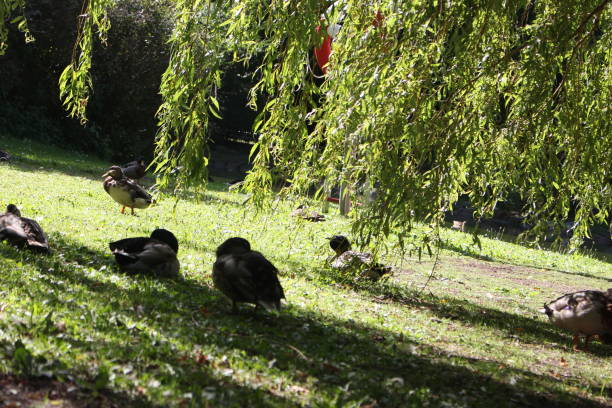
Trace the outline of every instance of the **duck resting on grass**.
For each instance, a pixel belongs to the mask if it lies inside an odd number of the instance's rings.
[[[0,162],[5,161],[10,161],[11,157],[11,155],[7,152],[0,150]]]
[[[46,235],[38,223],[34,220],[28,218],[22,217],[19,209],[13,204],[8,204],[5,214],[0,214],[0,241],[6,240],[11,244],[20,247],[25,247],[31,250],[40,252],[49,253],[50,251],[48,240]]]
[[[160,277],[175,277],[179,275],[180,264],[177,258],[178,248],[178,241],[172,232],[164,229],[156,229],[152,232],[150,237],[140,237],[124,239],[109,243],[109,247],[115,257],[115,259],[122,271],[128,273],[134,273],[151,274]]]
[[[259,252],[251,250],[250,244],[245,238],[235,237],[227,240],[216,249],[216,261],[213,266],[212,276],[215,287],[232,301],[233,312],[237,311],[237,303],[241,302],[255,304],[257,309],[260,305],[267,310],[275,310],[280,311],[281,305],[281,299],[285,298],[283,289],[279,281],[277,268]]]
[[[121,213],[124,215],[125,207],[131,208],[131,214],[134,215],[134,208],[144,209],[150,206],[152,202],[152,196],[135,182],[124,176],[122,169],[118,166],[113,166],[101,177],[104,177],[103,186],[107,193],[117,202],[122,205]]]
[[[336,255],[331,259],[330,264],[332,268],[340,270],[346,270],[357,271],[360,279],[378,280],[385,274],[391,272],[392,268],[375,262],[372,253],[352,251],[350,242],[345,236],[341,235],[330,236],[330,247],[335,251]]]
[[[141,156],[138,159],[125,164],[120,167],[125,177],[133,180],[138,181],[145,176],[146,172],[146,165],[144,160]]]
[[[310,210],[303,204],[300,204],[296,209],[292,211],[291,216],[298,217],[308,221],[315,222],[321,222],[326,220],[324,215],[320,214],[316,211]]]
[[[612,344],[612,289],[608,289],[607,293],[601,291],[591,290],[580,291],[566,294],[545,305],[540,311],[548,316],[549,320],[555,325],[563,329],[570,330],[573,334],[573,338],[572,343],[574,351],[580,350],[580,336],[584,334],[585,338],[584,351],[588,351],[589,340],[594,336],[598,336],[602,343],[607,344]]]

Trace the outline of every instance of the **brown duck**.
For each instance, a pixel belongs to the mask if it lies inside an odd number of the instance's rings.
[[[104,177],[103,185],[106,192],[117,202],[122,205],[121,213],[124,215],[125,207],[131,208],[131,214],[134,215],[134,208],[144,209],[150,206],[152,202],[152,196],[134,181],[124,176],[122,169],[118,166],[113,166],[101,177]]]
[[[574,350],[580,350],[580,336],[585,336],[585,341],[583,350],[587,351],[590,339],[594,336],[598,336],[601,341],[606,344],[612,344],[612,289],[608,289],[607,293],[595,290],[586,290],[566,294],[545,305],[540,311],[548,316],[549,320],[555,325],[573,333],[572,345]]]
[[[50,251],[48,239],[41,227],[35,220],[21,216],[20,210],[13,204],[8,204],[5,214],[0,214],[0,241],[6,240],[13,245],[21,247],[27,247],[28,249],[40,252],[49,253]]]

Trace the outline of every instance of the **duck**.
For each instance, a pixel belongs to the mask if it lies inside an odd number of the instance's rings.
[[[122,205],[121,213],[124,215],[125,207],[131,208],[131,214],[134,215],[134,208],[145,209],[150,206],[152,202],[152,196],[134,181],[124,176],[122,169],[118,166],[111,166],[103,176],[104,178],[103,186],[107,193],[117,202]]]
[[[278,270],[262,253],[252,250],[249,241],[240,237],[235,237],[225,240],[216,250],[216,260],[213,266],[212,275],[214,286],[232,301],[232,311],[237,312],[237,302],[255,304],[257,308],[262,307],[269,311],[273,310],[280,311],[281,307],[281,299],[285,298],[284,291],[278,278]]]
[[[25,247],[31,250],[44,253],[50,253],[50,249],[48,239],[46,235],[37,221],[21,216],[21,213],[17,206],[9,203],[4,214],[0,214],[0,241],[6,240],[13,245],[21,247]]]
[[[0,162],[5,161],[7,162],[10,161],[11,157],[11,155],[7,152],[0,150]]]
[[[391,272],[392,267],[374,262],[374,258],[371,253],[363,252],[359,252],[351,250],[351,244],[347,237],[343,235],[335,235],[329,238],[329,244],[336,254],[329,261],[332,268],[344,271],[352,270],[357,271],[360,279],[378,280],[384,275]]]
[[[160,277],[177,277],[179,274],[180,264],[177,258],[179,246],[178,241],[174,234],[169,230],[158,228],[153,231],[149,237],[143,237],[127,238],[109,243],[109,247],[114,256],[117,263],[122,271],[128,273],[132,273],[149,274]]]
[[[598,336],[601,342],[605,344],[612,344],[612,289],[608,289],[607,292],[592,290],[584,290],[566,294],[544,305],[540,312],[547,315],[551,323],[573,333],[572,345],[574,351],[582,350],[587,351],[590,339],[594,336]],[[580,347],[580,337],[585,335],[584,347]]]
[[[146,172],[146,165],[144,160],[141,156],[135,160],[120,166],[124,176],[135,181],[138,181],[145,176]]]
[[[305,205],[301,203],[296,209],[292,211],[291,216],[298,217],[308,221],[315,222],[321,222],[326,220],[324,215],[319,213],[315,211],[309,211]]]

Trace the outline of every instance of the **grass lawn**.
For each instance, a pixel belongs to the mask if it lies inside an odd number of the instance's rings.
[[[14,202],[26,217],[36,218],[48,234],[53,253],[47,256],[24,252],[0,242],[0,404],[24,400],[38,406],[132,406],[493,407],[601,407],[612,404],[612,347],[593,342],[590,354],[570,350],[571,334],[555,329],[537,310],[543,303],[571,290],[608,288],[612,270],[610,259],[535,250],[491,238],[482,237],[482,251],[472,245],[470,235],[445,230],[444,245],[434,277],[418,297],[434,262],[428,258],[416,259],[389,252],[384,260],[399,267],[388,281],[368,285],[354,282],[324,267],[325,259],[331,254],[325,236],[349,232],[348,223],[333,210],[326,223],[310,223],[289,216],[296,203],[278,202],[273,210],[257,213],[242,204],[244,195],[228,192],[222,183],[212,183],[203,195],[160,199],[157,205],[132,216],[119,214],[120,207],[103,191],[101,175],[110,164],[94,158],[0,135],[0,147],[17,157],[10,163],[0,163],[0,207]],[[288,301],[279,315],[256,312],[245,304],[238,313],[232,315],[230,302],[212,287],[211,271],[216,246],[230,236],[245,236],[279,268]],[[120,274],[108,249],[108,242],[127,237],[147,235],[158,226],[174,231],[180,243],[179,257],[183,280],[165,280]]]

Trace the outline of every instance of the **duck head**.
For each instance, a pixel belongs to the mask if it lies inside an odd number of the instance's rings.
[[[336,235],[329,238],[330,242],[330,247],[335,251],[337,255],[340,255],[345,252],[351,249],[351,245],[349,241],[345,236],[341,235]]]
[[[114,179],[119,179],[123,178],[123,173],[122,169],[118,166],[111,166],[106,173],[102,175],[103,178],[110,177]]]
[[[177,239],[173,233],[165,229],[158,229],[160,228],[154,230],[151,234],[151,238],[165,243],[172,248],[174,252],[178,254],[178,249],[179,245]]]
[[[20,211],[17,207],[17,206],[13,204],[9,204],[6,209],[6,213],[10,213],[19,217],[21,217],[21,215]]]
[[[248,252],[252,249],[251,248],[250,243],[246,239],[239,237],[234,237],[228,239],[217,248],[216,253],[217,257],[230,254],[238,254]]]

